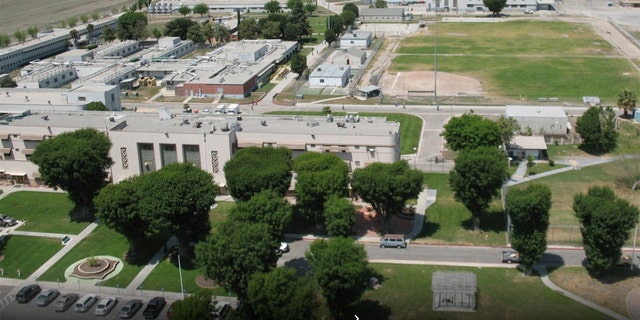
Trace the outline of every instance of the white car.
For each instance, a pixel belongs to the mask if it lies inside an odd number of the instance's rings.
[[[534,12],[534,10],[530,9],[525,9],[524,12],[524,14],[533,14]]]
[[[108,314],[114,307],[117,303],[117,299],[114,297],[106,297],[102,299],[101,299],[98,304],[95,310],[95,315],[103,316]]]
[[[290,251],[290,249],[288,243],[284,242],[281,242],[279,248],[275,250],[277,255],[282,255],[282,254]]]

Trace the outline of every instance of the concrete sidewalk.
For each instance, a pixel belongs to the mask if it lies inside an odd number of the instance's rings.
[[[126,290],[130,291],[134,291],[141,287],[141,286],[144,281],[159,263],[164,259],[168,252],[173,246],[178,245],[177,237],[173,236],[168,239],[166,243],[150,260],[145,266],[131,282],[127,287]]]

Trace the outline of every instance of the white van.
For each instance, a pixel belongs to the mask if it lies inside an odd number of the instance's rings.
[[[240,113],[240,109],[238,104],[232,104],[227,107],[226,115],[227,114],[238,114]]]
[[[214,114],[225,114],[226,112],[226,106],[223,104],[217,106],[214,112]]]
[[[96,301],[98,297],[94,294],[87,294],[83,296],[76,302],[75,307],[75,311],[78,312],[87,312]]]

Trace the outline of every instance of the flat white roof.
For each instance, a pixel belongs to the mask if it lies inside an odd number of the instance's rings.
[[[505,109],[505,115],[508,117],[512,117],[516,118],[525,117],[552,118],[567,118],[566,114],[561,106],[530,106],[512,105],[508,105]]]
[[[338,78],[340,78],[349,70],[349,66],[337,65],[325,64],[321,64],[315,69],[313,71],[310,75],[310,77]]]
[[[547,150],[547,146],[543,136],[515,136],[509,145],[510,148],[514,148],[532,150]]]

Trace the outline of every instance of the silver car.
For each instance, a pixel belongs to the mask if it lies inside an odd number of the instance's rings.
[[[102,299],[101,299],[96,307],[95,311],[95,315],[102,316],[109,314],[109,313],[114,307],[117,303],[117,299],[114,297],[106,297]]]
[[[36,305],[43,307],[48,305],[59,296],[59,291],[56,289],[49,289],[42,292],[37,296],[35,300]]]
[[[16,219],[4,214],[0,215],[0,226],[7,227],[17,224],[17,220]]]

